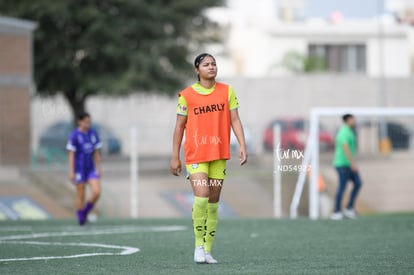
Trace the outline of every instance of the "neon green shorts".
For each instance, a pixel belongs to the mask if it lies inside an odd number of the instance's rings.
[[[225,179],[226,173],[226,160],[220,159],[221,160],[217,160],[195,164],[187,164],[186,167],[188,176],[194,174],[199,173],[203,173],[207,174],[209,178],[216,179]]]

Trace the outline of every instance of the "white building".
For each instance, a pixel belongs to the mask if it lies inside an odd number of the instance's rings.
[[[414,1],[410,0],[387,0],[385,3],[385,7],[387,11],[396,15],[401,19],[404,21],[409,22],[412,24],[414,23]]]
[[[230,7],[212,10],[209,14],[211,18],[226,27],[228,33],[226,41],[220,45],[213,45],[210,50],[214,53],[219,53],[220,65],[220,75],[227,77],[237,76],[252,77],[260,77],[290,74],[303,68],[304,60],[314,57],[323,61],[325,69],[329,72],[338,73],[364,74],[373,77],[383,75],[387,77],[407,77],[413,74],[414,39],[413,28],[408,25],[396,23],[393,18],[384,16],[381,20],[371,19],[346,20],[339,12],[335,13],[328,19],[315,19],[299,22],[292,21],[286,22],[278,20],[276,15],[272,16],[276,11],[274,1],[264,0],[255,1],[258,10],[253,9],[251,13],[247,12],[248,8],[248,1],[229,1]],[[257,15],[259,10],[269,10],[261,17]]]

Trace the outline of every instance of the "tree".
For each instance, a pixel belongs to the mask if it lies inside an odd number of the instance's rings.
[[[203,10],[208,7],[221,4],[221,0],[205,0],[201,1],[185,0],[67,0],[38,0],[34,1],[16,0],[0,0],[0,14],[36,21],[39,24],[34,36],[35,60],[35,77],[38,93],[45,96],[61,93],[70,105],[74,115],[85,110],[85,102],[89,96],[99,94],[120,95],[135,91],[172,93],[183,84],[191,68],[186,60],[192,48],[209,39],[202,35],[205,29],[212,25],[204,15]]]

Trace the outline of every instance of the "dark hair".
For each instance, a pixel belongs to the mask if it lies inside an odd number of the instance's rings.
[[[348,113],[349,114],[344,114],[342,117],[343,122],[347,122],[349,119],[355,117],[353,115]]]
[[[89,117],[90,119],[90,114],[84,111],[82,112],[80,112],[77,116],[77,120],[80,121],[84,120],[84,119]]]
[[[213,58],[214,61],[215,59],[211,54],[207,53],[201,53],[203,54],[199,54],[195,59],[194,64],[195,68],[199,68],[199,66],[201,62],[205,57],[209,57]]]

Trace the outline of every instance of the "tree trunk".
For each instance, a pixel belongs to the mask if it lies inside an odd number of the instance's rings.
[[[72,112],[73,123],[76,125],[78,115],[86,111],[85,108],[87,96],[83,95],[81,96],[77,96],[76,92],[70,92],[68,93],[64,93],[64,95],[71,108]]]

